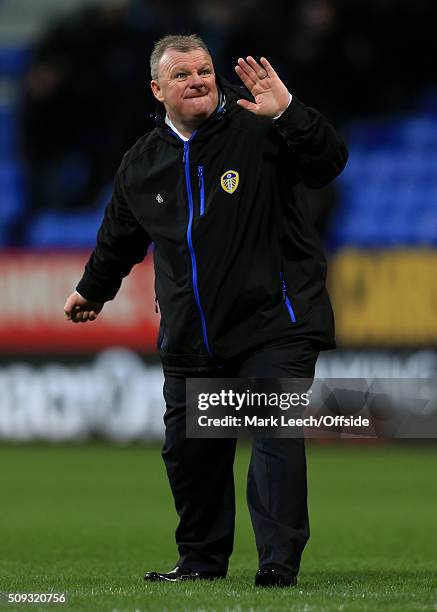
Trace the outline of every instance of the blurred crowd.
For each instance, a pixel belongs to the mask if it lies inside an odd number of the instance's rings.
[[[336,124],[347,119],[407,109],[412,106],[418,95],[434,78],[432,63],[437,54],[434,26],[437,6],[428,0],[269,0],[207,0],[203,2],[167,0],[109,0],[102,4],[84,8],[51,26],[35,49],[34,58],[25,80],[21,126],[21,148],[28,170],[30,206],[34,212],[42,208],[69,210],[96,205],[111,180],[124,152],[151,126],[149,115],[155,108],[149,89],[148,57],[155,40],[168,33],[199,33],[210,47],[218,71],[235,82],[234,65],[239,55],[266,55],[292,91],[306,103],[322,110]]]

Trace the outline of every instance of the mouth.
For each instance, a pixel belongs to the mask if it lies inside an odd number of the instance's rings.
[[[192,99],[204,97],[208,95],[208,92],[206,92],[201,94],[189,95],[185,96],[185,99]]]

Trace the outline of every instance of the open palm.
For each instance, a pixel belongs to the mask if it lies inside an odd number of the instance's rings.
[[[250,91],[256,102],[251,102],[241,99],[236,102],[245,109],[257,115],[270,117],[274,118],[281,114],[287,108],[290,97],[288,90],[266,58],[261,57],[259,64],[251,55],[245,59],[239,58],[235,71],[245,86]]]

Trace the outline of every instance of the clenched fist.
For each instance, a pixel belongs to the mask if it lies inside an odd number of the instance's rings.
[[[104,306],[104,302],[96,302],[88,300],[75,291],[74,293],[69,296],[64,306],[64,312],[67,319],[75,323],[81,322],[94,321]]]

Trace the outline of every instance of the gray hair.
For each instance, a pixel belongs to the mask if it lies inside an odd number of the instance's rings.
[[[150,66],[151,76],[155,81],[158,77],[159,69],[159,63],[166,50],[170,48],[183,52],[188,52],[199,48],[204,50],[210,55],[209,49],[201,38],[196,34],[192,34],[190,35],[168,35],[158,40],[155,44],[150,57]]]

